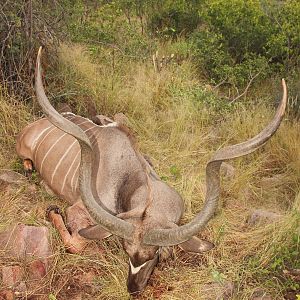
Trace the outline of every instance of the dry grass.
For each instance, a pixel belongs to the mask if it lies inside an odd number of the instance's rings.
[[[114,70],[108,55],[105,51],[93,64],[83,47],[62,45],[61,49],[59,78],[64,82],[66,91],[77,94],[70,100],[79,112],[86,113],[86,104],[93,101],[99,113],[110,116],[118,112],[124,112],[128,117],[131,126],[136,133],[141,151],[150,156],[159,175],[181,193],[185,200],[186,212],[183,220],[189,220],[201,208],[205,193],[205,165],[215,150],[224,145],[240,142],[258,133],[272,117],[274,110],[262,102],[254,107],[240,105],[230,111],[223,110],[219,114],[210,106],[204,105],[206,91],[196,97],[191,97],[190,90],[203,88],[195,79],[194,70],[188,61],[179,66],[173,65],[156,74],[150,61],[143,64],[119,61]],[[235,177],[223,178],[219,211],[202,235],[216,244],[215,250],[199,256],[175,252],[175,258],[163,263],[156,269],[149,286],[140,299],[207,299],[205,292],[209,283],[220,280],[235,282],[235,292],[233,299],[250,299],[256,288],[262,288],[276,299],[282,299],[283,284],[273,278],[263,277],[263,270],[268,267],[277,254],[276,247],[290,246],[292,234],[298,229],[300,161],[300,124],[285,120],[275,137],[262,149],[251,155],[229,162],[235,166]],[[91,270],[97,275],[92,288],[82,288],[86,299],[128,299],[126,288],[127,260],[117,239],[113,238],[103,243],[93,244],[97,251],[88,251],[79,256],[65,253],[61,242],[53,229],[54,265],[43,283],[46,293],[51,293],[59,299],[73,299],[82,287],[78,276]],[[32,192],[32,184],[12,194],[2,191],[0,228],[5,228],[12,222],[19,221],[32,224],[44,224],[44,210],[53,201],[63,206],[57,199],[49,198],[39,186]],[[13,151],[15,135],[24,124],[32,119],[28,108],[15,102],[2,94],[0,99],[1,139],[0,167],[15,168],[16,156]],[[265,208],[284,215],[283,219],[273,224],[249,228],[244,224],[248,214],[253,208]],[[280,180],[265,180],[276,177]]]

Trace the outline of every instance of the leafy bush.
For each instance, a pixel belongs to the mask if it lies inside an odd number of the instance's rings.
[[[58,34],[63,32],[61,27],[65,12],[65,4],[63,1],[61,4],[56,1],[39,1],[35,0],[25,1],[20,0],[16,1],[12,0],[8,0],[1,4],[0,25],[0,38],[1,42],[0,51],[0,81],[9,88],[10,92],[17,93],[26,98],[32,94],[32,78],[34,71],[34,65],[37,49],[41,45],[50,47],[58,42]]]
[[[207,1],[203,4],[200,15],[204,23],[191,37],[191,41],[194,49],[194,56],[197,66],[215,83],[224,81],[237,86],[244,86],[254,76],[259,73],[261,77],[265,77],[273,72],[286,72],[293,68],[299,66],[300,19],[300,3],[294,0],[283,3],[278,3],[273,1],[261,3],[257,0],[246,1],[238,0],[229,1],[223,0],[215,0],[211,1]]]
[[[148,27],[151,32],[161,37],[177,37],[178,35],[183,36],[187,35],[194,31],[197,26],[199,22],[199,16],[196,10],[190,11],[181,11],[174,8],[169,9],[161,12],[157,12],[150,16],[148,23]]]
[[[78,6],[67,27],[70,39],[72,42],[81,43],[88,45],[92,52],[96,53],[101,50],[101,47],[106,46],[112,49],[116,49],[124,55],[133,57],[144,58],[145,55],[149,55],[153,45],[149,40],[147,36],[142,34],[137,25],[133,22],[124,19],[124,6],[127,2],[130,8],[130,1],[122,1],[110,2],[100,5],[90,5],[79,1]]]

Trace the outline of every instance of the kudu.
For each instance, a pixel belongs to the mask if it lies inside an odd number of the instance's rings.
[[[35,86],[38,101],[47,117],[28,125],[20,134],[17,141],[17,152],[27,163],[32,161],[41,176],[56,194],[73,205],[66,210],[69,232],[60,216],[54,208],[49,214],[54,225],[60,232],[63,240],[71,252],[80,251],[88,239],[101,239],[113,234],[121,238],[124,249],[129,257],[129,272],[127,284],[128,290],[131,294],[140,292],[144,289],[151,274],[158,261],[160,250],[164,247],[178,245],[184,250],[192,252],[202,252],[212,248],[212,244],[195,237],[205,226],[215,213],[218,202],[220,186],[220,167],[223,161],[239,157],[251,153],[263,145],[276,131],[282,120],[287,100],[287,88],[284,80],[282,80],[283,96],[273,120],[255,137],[245,142],[218,150],[206,166],[206,180],[207,190],[203,209],[188,224],[177,226],[184,212],[183,200],[175,190],[159,178],[148,161],[140,154],[128,129],[119,122],[105,121],[103,125],[98,125],[85,118],[69,113],[61,115],[50,104],[43,88],[41,73],[41,48],[38,53],[36,65]],[[82,214],[74,219],[74,210],[81,210]]]

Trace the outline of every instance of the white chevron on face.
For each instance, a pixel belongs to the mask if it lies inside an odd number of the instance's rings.
[[[141,265],[137,267],[134,267],[133,264],[132,265],[130,258],[129,261],[131,269],[131,273],[134,274],[138,273],[141,269],[142,268],[147,264],[147,261]]]

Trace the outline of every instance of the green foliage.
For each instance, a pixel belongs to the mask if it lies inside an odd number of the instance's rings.
[[[278,271],[278,270],[282,270],[286,268],[292,268],[299,269],[300,267],[300,238],[298,234],[295,233],[291,235],[291,241],[289,246],[285,245],[277,247],[276,248],[275,256],[273,261],[270,265],[271,270]]]
[[[222,35],[225,39],[227,48],[229,53],[238,63],[242,61],[245,53],[263,54],[265,45],[271,30],[271,22],[267,16],[263,12],[260,7],[259,1],[254,0],[248,1],[237,0],[229,1],[219,0],[209,1],[209,7],[203,14],[210,28]]]
[[[199,22],[199,16],[196,10],[187,11],[174,8],[176,7],[170,7],[165,10],[156,12],[152,14],[149,18],[148,27],[151,32],[161,37],[168,38],[174,38],[174,37],[187,35],[194,31],[197,26]]]
[[[58,34],[63,32],[60,27],[63,19],[63,15],[65,11],[64,6],[65,2],[59,3],[56,1],[38,1],[36,0],[22,1],[7,0],[1,7],[0,22],[0,38],[1,42],[0,51],[0,80],[6,85],[10,92],[17,93],[26,98],[32,94],[32,86],[31,82],[34,71],[34,62],[37,48],[42,45],[46,47],[51,47],[56,45],[58,38]]]
[[[191,41],[194,47],[194,58],[199,68],[214,83],[218,83],[222,81],[237,86],[244,86],[258,73],[260,78],[264,78],[275,72],[280,72],[289,71],[299,65],[299,34],[300,30],[299,26],[300,6],[299,1],[287,1],[284,3],[278,3],[273,1],[261,3],[257,0],[246,1],[238,0],[229,1],[222,0],[206,1],[200,14],[203,24],[191,37]]]
[[[300,239],[299,234],[295,232],[295,228],[293,227],[286,232],[286,240],[282,241],[278,244],[277,242],[273,244],[270,250],[273,254],[273,258],[271,260],[266,266],[262,266],[260,259],[260,257],[256,256],[251,257],[248,262],[248,268],[252,270],[255,275],[255,278],[259,280],[264,280],[267,278],[276,278],[280,279],[281,285],[284,290],[299,290],[300,287],[297,279],[288,275],[288,270],[300,269]],[[266,280],[264,284],[271,286],[274,284],[273,280]],[[289,219],[295,218],[299,220],[299,216],[295,215]]]
[[[226,278],[224,274],[219,272],[220,271],[214,270],[212,270],[211,273],[212,279],[213,277],[214,282],[221,283],[223,283],[225,279]]]
[[[263,7],[266,14],[270,19],[273,25],[274,30],[268,38],[266,45],[266,55],[274,62],[284,62],[286,71],[290,71],[290,68],[295,65],[299,67],[300,57],[299,58],[300,52],[299,46],[300,40],[300,2],[296,0],[292,0],[277,4],[272,1],[268,1]]]
[[[48,295],[48,299],[51,300],[56,300],[57,299],[54,294],[53,295],[52,293]]]
[[[223,112],[230,110],[234,106],[226,101],[222,101],[222,99],[216,95],[213,91],[198,85],[196,85],[181,87],[174,85],[170,85],[169,89],[171,94],[174,99],[178,99],[179,102],[182,99],[188,99],[193,102],[193,103],[200,112],[204,107],[212,109],[211,118],[214,111],[217,115]]]
[[[179,167],[175,165],[172,165],[170,168],[170,172],[175,179],[177,179],[181,177],[181,173]]]
[[[109,2],[101,5],[97,4],[89,5],[81,1],[77,1],[77,6],[74,10],[75,12],[67,26],[68,33],[69,37],[72,42],[87,44],[94,54],[97,54],[103,46],[107,46],[120,52],[125,56],[143,58],[150,53],[150,50],[153,44],[149,41],[148,37],[140,32],[138,26],[133,22],[124,19],[125,6],[128,4],[130,9],[130,1],[123,1]]]

